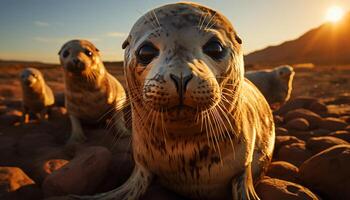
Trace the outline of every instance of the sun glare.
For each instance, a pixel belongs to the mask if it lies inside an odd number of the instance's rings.
[[[344,15],[344,11],[341,7],[337,6],[333,6],[329,8],[326,15],[326,20],[334,23],[339,21],[340,20],[341,20]]]

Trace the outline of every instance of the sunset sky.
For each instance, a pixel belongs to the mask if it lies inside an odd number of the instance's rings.
[[[58,52],[63,43],[72,39],[81,38],[90,40],[101,50],[103,60],[108,61],[121,60],[123,53],[121,45],[135,21],[145,12],[160,5],[178,1],[170,0],[61,0],[0,0],[0,59],[40,61],[58,63]],[[194,1],[211,7],[221,12],[229,18],[243,40],[245,54],[270,45],[275,45],[287,40],[294,39],[310,29],[318,26],[326,21],[326,13],[329,8],[336,5],[348,12],[350,8],[350,0],[221,0],[215,1],[209,0]]]

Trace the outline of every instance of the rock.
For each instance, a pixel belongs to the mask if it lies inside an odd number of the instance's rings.
[[[67,111],[65,107],[53,107],[51,110],[51,116],[54,118],[61,118],[67,115]]]
[[[276,135],[278,135],[283,136],[288,135],[288,130],[282,127],[277,127],[275,131]]]
[[[275,124],[280,125],[278,124],[282,124],[284,120],[282,119],[284,118],[278,115],[274,115],[274,120]]]
[[[307,149],[308,149],[313,153],[315,154],[320,152],[333,146],[338,145],[344,144],[348,144],[348,142],[338,138],[330,136],[323,136],[319,137],[313,137],[308,140],[306,144]]]
[[[113,189],[116,188],[124,183],[130,176],[133,170],[134,166],[134,162],[131,153],[116,153],[112,155],[112,160],[110,165],[109,166],[107,174],[108,174],[99,186],[97,190],[96,190],[98,193],[103,192],[105,192]]]
[[[305,109],[298,109],[290,111],[285,115],[285,121],[288,122],[295,119],[299,118],[303,118],[307,120],[312,128],[316,128],[317,126],[322,120],[321,116],[309,110]]]
[[[288,132],[290,133],[289,134],[294,136],[301,140],[306,141],[313,136],[314,136],[312,131],[305,131],[292,130]]]
[[[325,199],[333,199],[342,200],[350,199],[350,172],[349,168],[350,164],[350,145],[337,145],[319,153],[315,155],[306,161],[300,166],[299,171],[300,177],[303,182],[307,186],[314,190],[319,192],[323,196],[328,197]]]
[[[304,143],[303,141],[294,136],[276,136],[275,141],[275,151],[278,151],[278,148],[279,150],[281,146],[288,145],[295,143]]]
[[[297,167],[290,163],[283,161],[275,161],[277,162],[273,162],[270,164],[268,169],[266,175],[272,178],[277,178],[283,180],[294,182],[298,182],[298,178],[297,180],[299,170]]]
[[[308,130],[310,125],[309,126],[309,122],[306,119],[302,118],[291,119],[286,125],[286,128],[290,129],[299,130]]]
[[[349,144],[350,142],[350,132],[346,130],[339,130],[341,131],[336,131],[329,134],[329,135],[343,140],[348,142]]]
[[[350,104],[343,104],[339,105],[328,105],[327,107],[328,111],[326,113],[322,114],[322,116],[327,117],[340,117],[346,115],[350,115]]]
[[[312,135],[317,136],[323,136],[327,135],[331,133],[331,131],[324,129],[316,129],[312,131]]]
[[[95,147],[88,147],[85,149],[79,151],[75,157],[67,164],[58,170],[47,176],[42,185],[44,193],[46,197],[52,196],[56,196],[70,194],[90,194],[94,193],[97,187],[105,177],[109,165],[111,161],[111,153],[104,147],[97,146]]]
[[[36,166],[35,176],[35,180],[37,180],[37,182],[42,183],[42,182],[47,176],[51,174],[55,171],[61,168],[68,163],[69,163],[69,161],[62,159],[51,159],[49,160],[44,160],[43,162],[39,162],[38,165],[39,166]]]
[[[319,114],[324,113],[328,111],[327,107],[324,103],[320,102],[315,102],[311,104],[309,108],[312,111]]]
[[[263,200],[318,200],[317,196],[314,194],[308,189],[300,185],[290,182],[282,180],[269,178],[268,179],[264,179],[259,182],[256,188],[256,191],[259,197]]]
[[[345,130],[350,132],[350,125],[348,125],[345,129]]]
[[[292,110],[294,110],[300,108],[306,108],[310,107],[311,104],[315,102],[319,102],[320,101],[316,98],[312,97],[298,97],[294,99],[292,99],[287,102],[278,110],[274,112],[274,114],[281,115],[282,115]]]
[[[16,158],[16,146],[17,142],[15,138],[7,136],[0,136],[0,161],[1,165],[10,165]]]
[[[35,184],[30,184],[32,185],[27,185],[20,188],[13,192],[7,193],[5,193],[2,197],[0,193],[0,199],[5,200],[38,200],[43,198],[43,195],[41,190],[39,186]]]
[[[329,117],[324,119],[323,119],[321,123],[319,125],[320,128],[326,129],[332,131],[340,130],[345,128],[347,125],[347,123],[341,120],[336,118]]]
[[[0,115],[5,114],[8,110],[6,105],[0,105]]]
[[[312,153],[308,150],[306,149],[306,145],[303,143],[294,143],[292,144],[283,146],[279,149],[277,158],[282,161],[285,161],[290,163],[296,166],[300,166],[303,162],[312,156]]]
[[[53,136],[48,134],[42,133],[35,133],[33,134],[27,134],[20,138],[18,142],[18,145],[17,150],[18,148],[18,153],[22,156],[32,156],[38,153],[42,153],[43,152],[38,150],[41,148],[51,146],[55,146],[55,140]]]
[[[35,184],[34,181],[29,178],[20,168],[16,167],[0,167],[0,193],[12,192],[22,187],[29,185]]]
[[[10,111],[9,111],[2,115],[0,115],[0,125],[7,126],[11,126],[18,122],[20,122],[22,118],[22,112],[21,112],[17,110],[12,110]]]

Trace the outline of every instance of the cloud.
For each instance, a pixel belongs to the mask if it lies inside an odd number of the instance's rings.
[[[106,35],[109,37],[125,37],[128,35],[126,33],[120,32],[108,32]]]
[[[40,27],[46,27],[50,26],[50,24],[46,22],[40,21],[34,21],[34,25]]]

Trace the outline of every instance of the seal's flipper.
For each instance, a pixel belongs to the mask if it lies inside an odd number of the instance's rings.
[[[135,167],[131,175],[127,181],[121,186],[113,190],[107,192],[94,195],[90,196],[86,196],[70,195],[69,197],[73,199],[86,200],[109,200],[113,199],[120,200],[138,200],[146,191],[152,180],[153,175],[147,170],[139,165],[135,165]]]
[[[238,176],[233,180],[232,185],[232,192],[233,200],[260,200],[260,199],[256,193],[254,187],[252,174],[251,163],[246,167],[246,168],[243,173]]]

